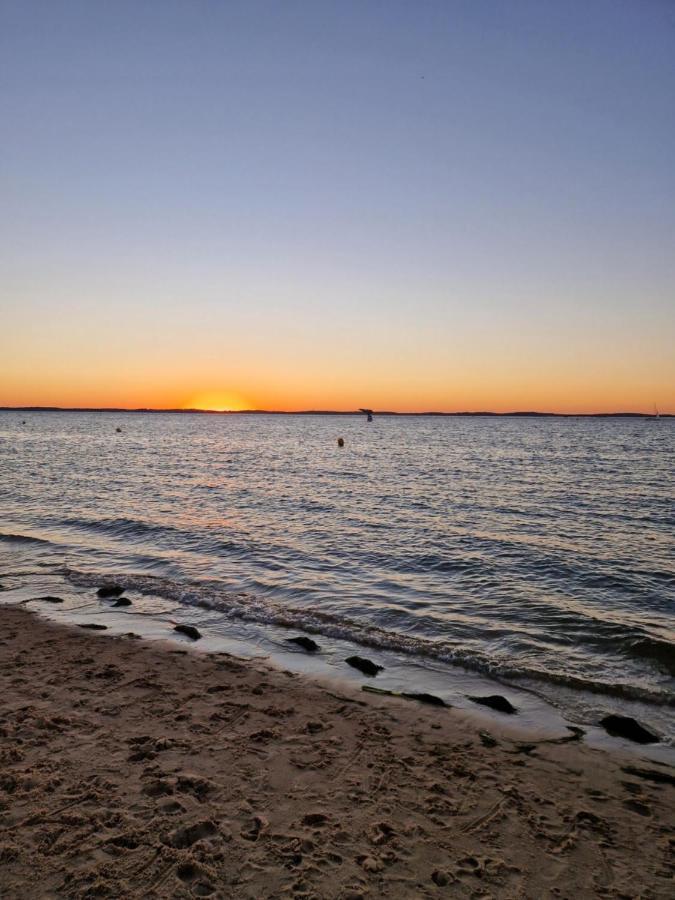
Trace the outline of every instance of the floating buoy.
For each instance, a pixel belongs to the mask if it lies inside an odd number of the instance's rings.
[[[117,433],[121,433],[122,431],[121,427],[117,427],[116,430]]]
[[[344,447],[344,440],[341,436],[337,439],[337,443],[340,448]]]

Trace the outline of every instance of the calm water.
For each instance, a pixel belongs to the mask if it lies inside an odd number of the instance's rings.
[[[0,412],[0,576],[22,577],[17,567],[64,570],[75,584],[97,583],[102,572],[128,576],[126,586],[233,620],[290,625],[394,651],[417,662],[450,662],[550,691],[584,690],[661,709],[675,705],[675,598],[673,474],[675,420],[612,419],[379,418],[370,426],[361,417],[227,416]]]

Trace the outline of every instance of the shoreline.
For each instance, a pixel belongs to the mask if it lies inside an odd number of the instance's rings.
[[[483,729],[465,710],[429,708],[394,697],[370,695],[270,667],[264,660],[243,660],[224,653],[193,653],[176,645],[85,632],[48,621],[23,607],[0,606],[0,676],[5,700],[2,727],[3,778],[0,787],[0,892],[7,897],[67,896],[385,897],[436,896],[553,897],[570,895],[668,897],[673,871],[668,862],[668,827],[675,811],[673,785],[654,783],[644,772],[673,773],[661,764],[576,743],[524,742],[492,724]]]
[[[118,574],[92,575],[80,572],[54,575],[2,590],[0,604],[22,605],[49,621],[72,627],[97,629],[114,638],[133,632],[136,637],[156,643],[166,642],[176,649],[187,646],[195,655],[226,653],[251,662],[263,662],[278,671],[285,669],[338,690],[403,694],[413,692],[435,695],[456,711],[466,714],[476,727],[508,731],[524,740],[555,739],[581,728],[583,742],[596,749],[618,752],[675,768],[675,749],[671,738],[669,705],[646,706],[628,697],[567,688],[574,698],[557,704],[549,694],[552,685],[499,677],[498,673],[463,667],[461,663],[415,657],[399,650],[320,632],[304,619],[294,623],[284,615],[281,622],[256,617],[221,620],[218,610],[183,604],[162,591],[137,582],[137,576]],[[600,724],[601,717],[612,714],[629,715],[660,737],[656,743],[641,744],[607,732]],[[102,583],[120,583],[131,603],[117,610],[113,599],[97,598],[94,588]],[[345,663],[346,658],[354,655],[370,657],[383,667],[376,678],[369,678]],[[507,715],[476,702],[476,696],[503,695],[515,708],[515,715]],[[299,634],[310,635],[320,641],[319,652],[308,653],[288,641]],[[174,633],[173,625],[198,625],[201,639],[193,642]],[[58,594],[59,603],[41,602],[40,596]],[[242,595],[230,593],[229,600],[235,604]]]

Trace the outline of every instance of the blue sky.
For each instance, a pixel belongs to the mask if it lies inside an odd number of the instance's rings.
[[[675,405],[674,332],[675,222],[675,4],[664,2],[305,2],[0,2],[0,97],[2,116],[0,237],[2,244],[0,402],[137,399],[139,381],[146,382],[151,406],[162,385],[178,403],[198,391],[230,392],[258,405],[350,407],[358,398],[401,408],[546,405],[562,408]],[[119,365],[106,365],[93,349],[105,334]]]

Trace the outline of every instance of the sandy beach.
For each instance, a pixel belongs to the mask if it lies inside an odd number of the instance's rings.
[[[2,687],[0,806],[0,894],[4,897],[267,897],[346,898],[369,897],[672,897],[673,771],[661,765],[592,749],[576,742],[530,743],[493,729],[489,736],[465,713],[346,689],[338,692],[313,680],[221,654],[203,655],[130,637],[114,638],[50,623],[18,606],[1,609],[0,672]]]

